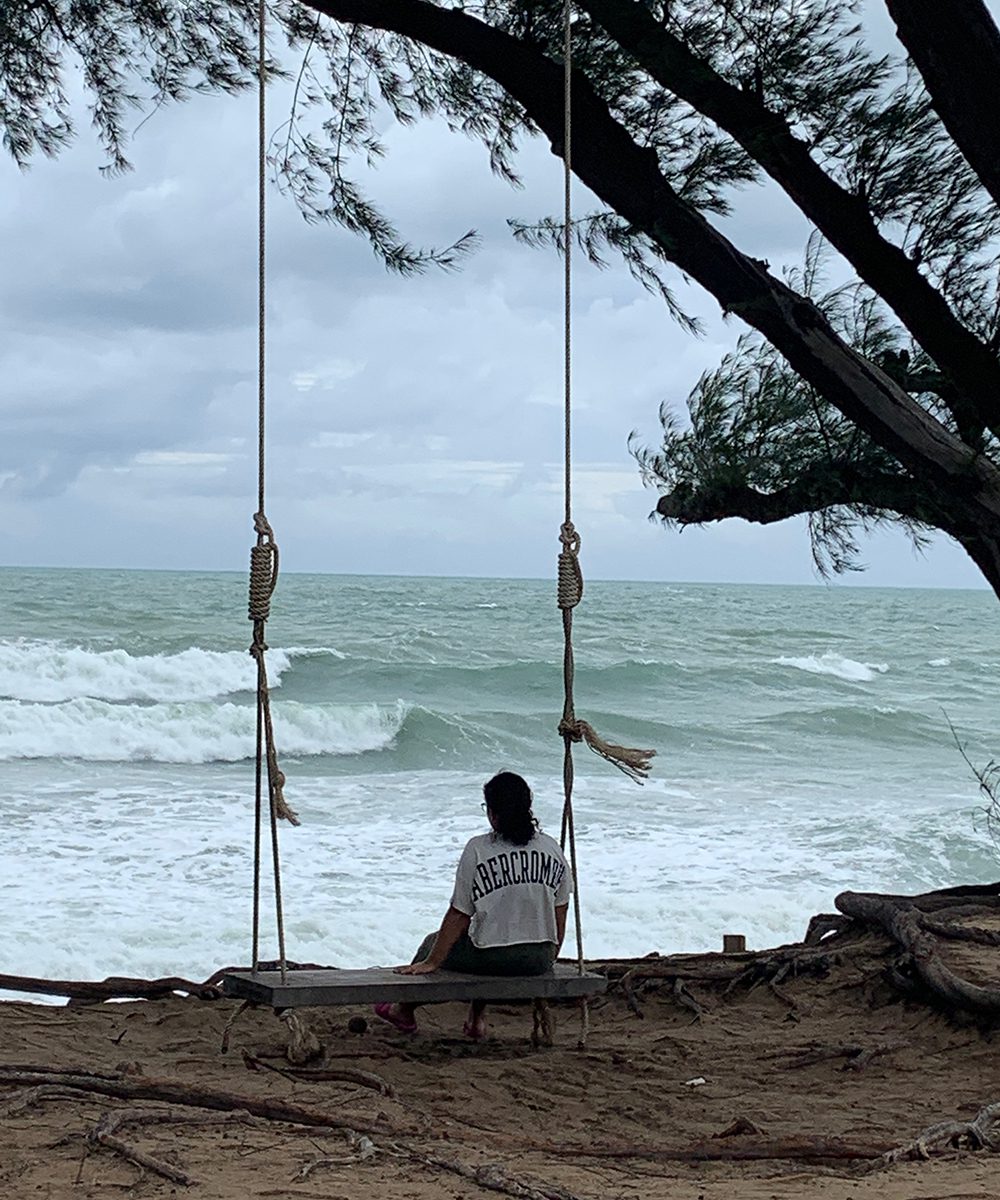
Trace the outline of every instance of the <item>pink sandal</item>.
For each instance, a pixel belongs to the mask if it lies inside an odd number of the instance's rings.
[[[477,1042],[485,1040],[488,1036],[488,1029],[484,1028],[483,1032],[479,1033],[470,1022],[466,1021],[463,1026],[463,1034],[471,1040]]]
[[[416,1034],[418,1026],[415,1020],[408,1021],[392,1012],[392,1004],[387,1001],[374,1005],[373,1011],[379,1019],[391,1025],[399,1031],[406,1034]]]

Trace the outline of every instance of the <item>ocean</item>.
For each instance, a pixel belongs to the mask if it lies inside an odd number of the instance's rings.
[[[591,957],[718,949],[723,933],[743,933],[757,947],[795,940],[841,889],[915,891],[1000,877],[975,778],[960,754],[949,721],[977,767],[1000,755],[992,704],[1000,661],[1000,608],[987,591],[590,582],[576,617],[576,709],[609,740],[658,750],[651,780],[639,787],[582,747],[577,753],[576,808],[585,954]],[[0,573],[0,760],[3,764],[2,972],[61,978],[175,974],[202,979],[217,967],[249,961],[252,887],[254,681],[244,575],[228,573],[2,569]],[[279,582],[267,631],[275,726],[287,797],[303,824],[280,832],[287,952],[292,959],[358,967],[404,962],[446,909],[457,856],[468,837],[483,830],[481,783],[498,769],[517,769],[531,782],[543,827],[558,836],[561,795],[561,624],[548,581],[286,575]],[[277,956],[269,881],[262,908],[262,958]]]

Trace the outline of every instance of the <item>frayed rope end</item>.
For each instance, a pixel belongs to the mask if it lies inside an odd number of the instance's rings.
[[[653,758],[657,755],[655,750],[623,747],[609,742],[602,738],[587,721],[574,718],[560,722],[559,733],[575,742],[584,741],[591,750],[620,770],[635,782],[641,786],[650,773]]]

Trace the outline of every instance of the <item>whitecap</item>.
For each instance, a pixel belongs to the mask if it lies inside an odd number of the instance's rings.
[[[868,682],[874,680],[877,674],[885,674],[889,669],[888,663],[870,663],[862,662],[831,652],[827,652],[820,656],[812,655],[800,657],[780,657],[771,661],[777,665],[788,666],[813,674],[832,676],[850,682]]]
[[[283,648],[283,652],[291,658],[304,658],[328,656],[341,660],[346,660],[350,655],[334,647],[325,646],[319,647],[289,646]]]
[[[947,667],[951,665],[951,659],[947,657],[940,657],[928,661],[927,666],[938,668],[943,667]]]

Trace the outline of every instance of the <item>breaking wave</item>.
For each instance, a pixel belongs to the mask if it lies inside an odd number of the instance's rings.
[[[59,703],[76,699],[91,698],[117,702],[137,701],[196,702],[255,690],[255,666],[246,651],[212,651],[193,647],[174,654],[133,655],[120,648],[101,651],[49,642],[0,642],[0,698],[46,703]],[[293,652],[274,650],[268,652],[268,671],[270,686],[278,686],[291,663]]]
[[[255,751],[255,708],[233,703],[163,703],[135,706],[88,698],[78,698],[57,705],[0,700],[0,760],[42,758],[114,761],[181,763],[235,762],[252,757]],[[386,749],[396,740],[411,707],[399,700],[392,705],[305,705],[285,701],[274,714],[276,738],[284,756],[354,755]]]

